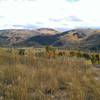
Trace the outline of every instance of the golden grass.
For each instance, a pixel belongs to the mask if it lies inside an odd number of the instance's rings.
[[[48,59],[44,57],[36,57],[32,56],[31,50],[29,54],[21,56],[19,55],[14,51],[15,52],[11,53],[5,52],[3,55],[1,52],[0,59],[2,59],[0,62],[0,100],[100,100],[100,80],[95,79],[98,77],[100,77],[99,70],[95,71],[93,65],[87,64],[85,60],[83,59],[70,57],[60,57]]]

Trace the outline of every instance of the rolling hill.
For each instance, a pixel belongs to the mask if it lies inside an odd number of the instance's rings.
[[[54,44],[53,42],[53,46],[61,46],[59,47],[63,46],[61,47],[71,48],[76,49],[74,48],[83,49],[96,50],[97,48],[97,51],[100,47],[100,30],[94,29],[74,29],[76,30],[72,30],[68,32],[67,32],[62,33],[65,35],[59,37],[58,42],[57,40]]]
[[[23,29],[12,29],[4,30],[0,30],[0,46],[11,46],[15,45],[15,46],[19,44],[20,44],[21,47],[21,44],[24,44],[22,43],[33,37],[42,36],[48,36],[53,35],[57,33],[59,33],[59,32],[53,29],[47,28],[42,28],[40,29],[33,30]],[[33,43],[33,45],[36,44],[36,45],[40,43],[35,43],[37,42]],[[28,44],[27,46],[29,46]]]
[[[49,28],[40,28],[42,29],[30,30],[21,29],[17,30],[1,30],[0,33],[0,46],[9,46],[24,47],[28,47],[33,46],[37,47],[51,45],[57,47],[61,47],[74,49],[78,49],[85,50],[85,49],[92,50],[99,50],[100,48],[100,30],[96,29],[77,29],[71,30],[64,32],[61,33],[53,29]]]

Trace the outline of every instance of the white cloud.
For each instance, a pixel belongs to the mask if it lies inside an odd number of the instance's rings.
[[[100,0],[80,0],[79,2],[71,3],[70,3],[66,0],[2,0],[2,2],[0,2],[0,16],[3,16],[1,17],[0,18],[0,29],[5,28],[14,28],[13,24],[14,25],[33,25],[33,26],[38,24],[41,26],[42,27],[59,27],[61,28],[66,27],[74,28],[72,27],[95,26],[99,26],[100,22],[99,23],[100,15],[100,11],[99,13],[100,5],[99,7],[100,1]],[[71,17],[69,20],[69,16],[74,16],[74,18]],[[81,22],[79,21],[78,23],[78,19],[81,20],[82,20]],[[77,18],[77,21],[74,20],[76,20]],[[41,24],[38,23],[43,23]]]

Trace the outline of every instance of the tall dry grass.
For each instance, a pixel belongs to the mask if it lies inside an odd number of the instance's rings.
[[[93,65],[88,65],[85,60],[86,59],[82,59],[74,57],[59,57],[47,59],[45,56],[45,55],[42,57],[35,55],[33,51],[28,49],[25,55],[18,55],[18,51],[16,50],[11,50],[9,53],[7,50],[3,50],[1,51],[0,52],[0,96],[0,100],[100,100],[100,75],[99,73],[100,71],[96,69]]]

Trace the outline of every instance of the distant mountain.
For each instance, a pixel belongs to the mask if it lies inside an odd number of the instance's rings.
[[[22,46],[20,45],[25,46],[37,46],[35,47],[42,46],[50,45],[59,39],[56,37],[60,35],[60,32],[57,31],[53,29],[49,28],[40,28],[42,29],[38,29],[35,31],[41,34],[36,35],[31,37],[26,40],[16,44],[18,46]]]
[[[72,30],[65,32],[61,33],[64,35],[62,36],[60,36],[57,42],[56,40],[53,44],[53,46],[56,46],[69,48],[76,49],[76,48],[79,49],[85,49],[94,50],[98,49],[96,50],[100,49],[100,30],[94,29],[74,29],[76,30]]]
[[[41,29],[37,29],[36,31],[44,35],[54,35],[59,32],[51,28],[39,28]]]
[[[53,29],[49,28],[40,28],[42,29],[30,30],[21,29],[17,30],[1,30],[0,33],[0,46],[10,46],[23,47],[27,47],[31,46],[40,47],[50,45],[57,47],[69,48],[72,49],[89,50],[99,50],[100,48],[100,30],[98,29],[77,29],[66,31],[61,33]]]
[[[49,36],[52,35],[59,33],[59,32],[55,30],[50,28],[51,29],[47,28],[42,28],[40,29],[33,30],[23,29],[12,29],[4,30],[0,30],[0,45],[3,46],[11,46],[19,44],[22,44],[22,42],[26,41],[32,37],[46,35],[46,36],[49,35]]]

